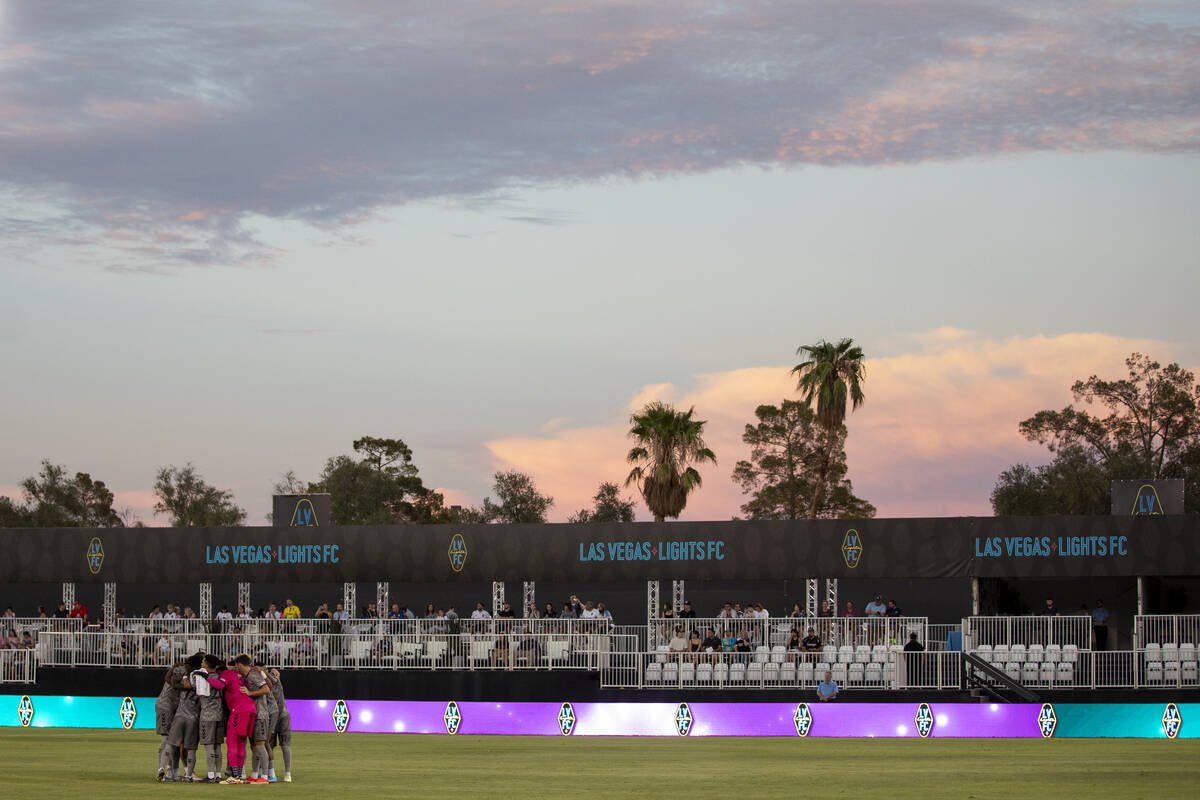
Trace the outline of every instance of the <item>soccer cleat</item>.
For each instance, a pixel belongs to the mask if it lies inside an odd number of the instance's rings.
[[[286,774],[284,778],[283,777],[283,782],[287,783],[291,783],[292,782],[292,778],[290,774]]]
[[[157,782],[164,782],[165,776],[165,769],[160,767],[157,772],[156,777]]]
[[[237,784],[241,784],[245,782],[242,779],[236,776],[232,776],[225,779],[220,782],[222,784],[228,785]]]
[[[276,783],[278,779],[274,776],[268,776],[268,782],[271,783]]]
[[[203,778],[197,778],[195,782],[202,783],[216,784],[221,782],[221,779],[214,777],[207,777]]]
[[[269,783],[268,779],[261,777],[256,778],[250,778],[245,782],[252,784],[265,784]]]

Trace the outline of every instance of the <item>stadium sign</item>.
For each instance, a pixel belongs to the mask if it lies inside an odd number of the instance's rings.
[[[28,695],[24,695],[19,699],[17,710],[19,723],[23,727],[29,727],[32,723],[34,716],[34,707],[31,699]]]
[[[134,701],[131,697],[127,696],[122,699],[119,709],[119,717],[123,728],[126,730],[132,729],[136,721],[137,715],[136,705]]]
[[[796,732],[799,737],[807,737],[812,728],[813,718],[809,707],[807,703],[802,702],[797,705],[793,718]]]

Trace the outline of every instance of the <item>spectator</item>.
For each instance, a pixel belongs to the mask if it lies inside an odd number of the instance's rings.
[[[83,625],[87,625],[88,615],[87,609],[80,600],[76,600],[73,605],[68,617],[81,620]]]
[[[168,664],[171,660],[171,644],[165,633],[160,635],[155,648],[156,659],[159,664]]]
[[[925,649],[924,645],[918,641],[918,635],[915,631],[910,633],[909,641],[904,645],[903,650],[906,652],[923,652]]]
[[[824,600],[821,604],[821,609],[819,615],[821,617],[831,618],[835,616],[832,606],[828,600]]]
[[[21,641],[15,629],[10,628],[4,645],[9,649],[22,649]]]
[[[477,602],[475,610],[472,612],[471,617],[474,620],[487,620],[491,619],[491,614],[487,611],[482,602]]]
[[[557,613],[552,603],[546,603],[541,616],[545,619],[553,619],[558,617]]]
[[[695,654],[700,653],[703,649],[703,642],[698,631],[692,629],[689,639],[689,652]]]
[[[839,689],[838,685],[833,679],[832,672],[825,672],[823,681],[819,685],[817,691],[818,701],[825,702],[835,699],[838,695]]]
[[[817,635],[815,629],[810,627],[807,632],[807,634],[802,641],[803,650],[807,653],[814,654],[820,652],[822,645],[821,639]]]
[[[684,636],[684,629],[681,627],[676,627],[674,631],[674,635],[668,644],[668,648],[671,653],[683,653],[689,651],[689,642]]]
[[[399,604],[393,603],[387,617],[388,620],[399,619],[403,619],[404,615],[401,611]]]
[[[228,605],[223,605],[221,609],[216,616],[216,619],[221,621],[232,620],[233,616],[229,610]]]
[[[190,607],[185,607],[183,614],[183,619],[192,620],[197,619],[196,615],[193,609],[189,606]]]
[[[23,635],[21,642],[21,646],[25,649],[36,649],[36,644],[31,631],[26,630]]]
[[[436,618],[436,611],[435,607],[433,603],[427,603],[423,613],[423,619],[431,619]]]
[[[514,614],[511,608],[511,604],[507,601],[502,604],[500,609],[497,613],[497,618],[514,618]]]
[[[587,601],[584,605],[584,609],[581,614],[581,619],[599,619],[600,617],[599,611],[594,607],[592,601]]]
[[[400,605],[400,610],[402,614],[402,618],[411,620],[416,618],[414,614],[405,604]]]
[[[918,640],[917,632],[911,632],[908,642],[904,645],[903,649],[905,656],[907,679],[907,686],[921,686],[922,664],[922,659],[916,656],[909,656],[909,654],[922,652],[926,649]]]
[[[612,614],[603,602],[601,602],[597,605],[597,609],[601,618],[607,620],[611,622],[612,618]]]
[[[710,652],[714,654],[714,660],[718,659],[716,655],[724,650],[722,641],[717,635],[714,629],[708,627],[706,637],[702,640],[701,645],[702,650]]]
[[[459,619],[459,615],[458,615],[454,606],[450,606],[447,610],[445,616],[446,620],[451,621],[455,621]]]
[[[179,619],[179,615],[176,610],[176,607],[172,604],[168,604],[166,612],[163,615],[163,619],[175,620]]]
[[[1048,598],[1045,602],[1044,606],[1038,614],[1042,616],[1058,616],[1059,612],[1052,598]]]
[[[526,617],[529,619],[539,619],[541,615],[537,608],[536,603],[531,602],[526,610]]]
[[[803,640],[799,633],[798,628],[792,626],[786,646],[789,661],[795,661],[798,654],[803,651]]]
[[[1101,651],[1106,649],[1108,637],[1107,619],[1109,618],[1109,613],[1105,607],[1102,599],[1096,599],[1096,606],[1090,613],[1093,623],[1093,631],[1095,643],[1093,648]]]
[[[791,618],[801,618],[805,616],[805,615],[798,603],[794,603],[793,608],[789,616]]]
[[[573,607],[569,602],[564,602],[559,618],[566,619],[575,619],[576,617]]]
[[[246,620],[251,618],[250,614],[248,610],[245,606],[239,605],[238,610],[237,619]]]
[[[881,617],[886,615],[887,608],[883,602],[881,595],[877,594],[873,599],[865,608],[865,613],[867,617]]]
[[[676,615],[673,608],[670,604],[664,602],[662,609],[661,618],[666,619],[674,619]]]
[[[761,602],[757,602],[754,607],[753,617],[759,619],[769,619],[769,611],[765,608]]]
[[[285,607],[282,613],[283,618],[291,620],[299,619],[301,615],[301,610],[290,597],[286,602]]]
[[[749,663],[750,659],[750,655],[753,651],[752,643],[747,638],[739,637],[736,642],[735,651],[738,655],[739,660]]]
[[[734,618],[735,615],[733,611],[733,607],[731,602],[726,602],[717,616],[722,619],[729,619]]]
[[[39,605],[37,608],[37,617],[40,619],[44,619],[48,618],[45,606]]]
[[[495,646],[492,652],[492,666],[511,666],[511,657],[509,635],[503,634],[496,639]]]
[[[845,608],[841,616],[844,618],[855,618],[859,616],[852,601],[847,601]]]
[[[737,643],[737,639],[732,630],[727,628],[723,633],[722,644],[722,651],[731,653],[735,651]]]
[[[741,604],[735,602],[732,608],[733,618],[741,618],[744,616]]]
[[[314,614],[314,619],[331,619],[332,616],[327,603],[322,603]]]
[[[334,611],[332,615],[332,619],[337,621],[344,622],[349,620],[349,615],[342,603],[337,603]]]
[[[679,618],[696,618],[696,614],[689,600],[685,600],[683,607],[679,614]]]
[[[887,617],[899,617],[904,616],[903,611],[899,609],[894,599],[888,601],[886,612],[885,611]]]
[[[60,619],[64,619],[69,617],[69,613],[64,602],[60,602],[54,614],[54,618]]]
[[[16,615],[12,606],[7,606],[3,615],[3,618],[8,619],[14,619]]]
[[[277,620],[282,618],[282,614],[275,603],[269,603],[266,615],[267,619]]]

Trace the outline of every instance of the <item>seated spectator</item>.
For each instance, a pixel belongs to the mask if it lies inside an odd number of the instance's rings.
[[[817,653],[821,651],[822,647],[821,639],[817,635],[815,629],[810,627],[807,632],[807,634],[802,641],[802,647],[806,653]]]
[[[673,607],[667,603],[663,603],[662,609],[661,618],[666,619],[672,619],[676,617]]]
[[[83,625],[87,626],[88,618],[88,611],[81,601],[76,600],[73,605],[68,617],[81,620]]]
[[[224,621],[227,620],[232,620],[233,616],[230,611],[228,606],[224,605],[221,609],[216,615],[216,619]]]
[[[887,608],[885,613],[887,617],[899,617],[904,616],[903,611],[897,606],[896,601],[893,599],[888,601]]]
[[[700,653],[703,649],[703,643],[698,630],[692,630],[689,639],[689,652],[695,654]]]
[[[393,652],[393,644],[390,636],[384,636],[376,641],[372,649],[372,654],[377,660],[385,657],[391,656]]]
[[[832,673],[827,671],[824,675],[823,681],[818,685],[817,692],[818,700],[824,702],[832,700],[837,697],[839,690],[838,684],[833,679]]]
[[[750,658],[749,654],[753,652],[753,647],[749,640],[744,637],[738,637],[735,647],[735,651],[738,655],[738,659],[745,662],[749,662]]]
[[[865,615],[868,617],[880,617],[886,615],[887,607],[883,604],[881,595],[877,594],[867,605],[865,609]]]
[[[492,666],[511,666],[509,635],[501,635],[496,639],[495,646],[492,652]]]
[[[19,638],[16,630],[10,628],[6,639],[4,642],[5,647],[9,649],[23,649],[20,638]]]
[[[790,632],[786,647],[789,661],[795,661],[797,655],[803,651],[803,640],[797,628],[793,627]]]
[[[314,614],[314,619],[330,619],[332,616],[327,603],[322,603],[318,608]]]
[[[683,653],[689,651],[689,645],[688,641],[684,636],[684,629],[681,627],[676,627],[674,631],[674,635],[668,644],[668,648],[671,653]]]
[[[722,645],[722,651],[731,653],[735,651],[737,642],[737,638],[731,629],[727,629],[723,632]]]
[[[859,616],[852,601],[847,601],[845,608],[841,615],[844,618],[855,618]]]
[[[344,622],[349,620],[349,615],[342,603],[337,603],[334,611],[331,616],[331,619]]]
[[[754,607],[753,612],[753,617],[759,619],[769,619],[770,616],[769,611],[765,608],[761,602],[757,602]]]
[[[702,651],[712,653],[712,658],[715,662],[721,658],[719,654],[723,652],[724,648],[722,641],[717,635],[713,628],[708,628],[706,637],[702,640],[701,645]]]
[[[729,619],[734,618],[735,614],[733,610],[733,606],[731,602],[726,602],[717,616],[722,619]]]
[[[696,618],[696,614],[689,599],[685,601],[679,615],[680,618]]]
[[[193,609],[189,606],[190,607],[185,607],[183,614],[183,619],[191,620],[198,619]]]
[[[21,646],[26,649],[36,649],[36,643],[33,637],[32,632],[28,630],[24,632],[21,642]]]
[[[387,615],[387,619],[391,620],[396,619],[403,619],[404,617],[399,604],[393,603],[389,612]]]
[[[157,663],[162,664],[167,664],[171,662],[171,644],[164,633],[158,638],[155,648],[155,655]]]

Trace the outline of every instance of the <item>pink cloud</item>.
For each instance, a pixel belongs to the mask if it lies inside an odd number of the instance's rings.
[[[998,473],[1017,461],[1044,462],[1045,450],[1023,440],[1017,430],[1018,422],[1039,409],[1061,407],[1072,401],[1068,387],[1075,379],[1093,374],[1123,375],[1123,359],[1133,350],[1171,359],[1176,348],[1168,342],[1087,333],[995,339],[952,328],[940,328],[899,343],[899,353],[869,359],[866,385],[867,403],[849,419],[848,458],[856,492],[877,505],[880,516],[990,515],[989,492]],[[696,375],[693,387],[685,392],[666,382],[636,390],[628,407],[637,408],[652,399],[668,400],[683,408],[695,406],[698,417],[707,420],[706,437],[720,464],[701,469],[705,484],[690,502],[683,519],[727,519],[737,514],[745,498],[729,478],[735,462],[748,454],[740,436],[756,405],[797,397],[789,364]],[[588,426],[560,427],[536,435],[504,438],[487,443],[498,468],[514,468],[530,473],[543,491],[554,496],[553,520],[563,520],[576,509],[588,506],[599,481],[622,481],[629,470],[623,458],[629,446],[626,418],[616,409],[610,422]]]

